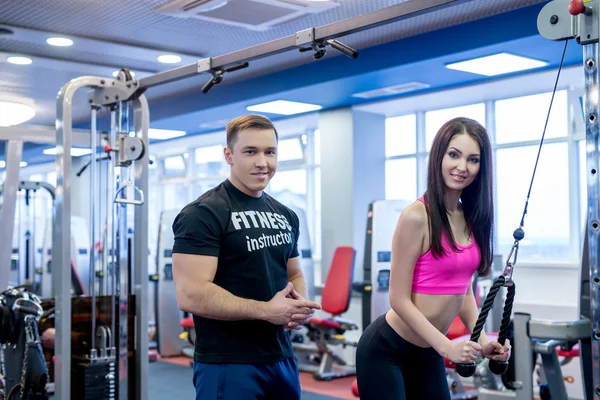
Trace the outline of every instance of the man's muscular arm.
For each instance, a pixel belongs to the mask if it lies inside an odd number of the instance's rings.
[[[286,298],[293,290],[293,286],[289,284],[268,302],[259,301],[237,297],[212,282],[217,268],[218,257],[173,253],[173,275],[179,308],[184,311],[211,319],[231,321],[240,320],[265,320],[277,325],[285,325],[294,320],[304,320],[311,312],[311,308],[319,307],[318,304],[309,301]]]

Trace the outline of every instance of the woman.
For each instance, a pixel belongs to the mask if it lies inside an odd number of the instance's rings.
[[[451,400],[445,373],[444,357],[455,363],[472,363],[480,352],[486,357],[496,360],[509,360],[510,346],[507,340],[503,348],[497,341],[490,341],[482,331],[478,344],[470,341],[452,342],[445,335],[455,317],[459,317],[471,333],[479,315],[470,283],[474,273],[484,277],[489,274],[492,261],[492,239],[493,209],[491,144],[486,130],[476,121],[465,118],[456,118],[444,124],[435,137],[429,156],[427,191],[425,195],[402,211],[393,237],[389,293],[391,309],[371,323],[360,339],[357,351],[357,380],[361,399],[383,399]]]

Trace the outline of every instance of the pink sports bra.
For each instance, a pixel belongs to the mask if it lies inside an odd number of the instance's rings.
[[[473,235],[471,235],[471,243],[467,246],[463,246],[457,243],[456,245],[460,252],[453,252],[447,239],[444,235],[442,241],[444,248],[447,252],[446,255],[438,259],[434,258],[430,250],[418,258],[413,274],[412,291],[417,293],[432,294],[466,294],[469,285],[472,277],[480,263],[481,257],[480,252]],[[419,200],[424,202],[423,196]]]

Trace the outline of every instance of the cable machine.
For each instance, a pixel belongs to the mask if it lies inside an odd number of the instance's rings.
[[[53,254],[56,321],[55,364],[55,388],[57,397],[63,399],[146,399],[148,368],[147,307],[144,301],[147,295],[148,267],[148,212],[144,197],[148,187],[148,105],[144,95],[140,94],[132,99],[128,89],[138,84],[124,68],[115,80],[92,77],[83,77],[72,80],[61,89],[57,101],[57,179],[56,218],[53,245]],[[71,199],[70,185],[72,116],[70,107],[75,92],[82,87],[90,87],[89,102],[91,111],[90,210],[90,265],[94,266],[99,257],[96,236],[99,230],[101,205],[105,204],[109,239],[101,254],[109,277],[109,289],[106,296],[96,296],[96,285],[90,285],[91,295],[81,302],[71,302],[70,289],[70,275],[65,267],[69,262],[71,251],[70,231]],[[100,190],[100,177],[96,160],[99,152],[110,156],[111,162],[104,177],[107,183],[104,191]],[[103,107],[110,111],[110,129],[105,138],[97,132],[97,114]],[[78,343],[70,331],[81,333],[83,338]],[[133,226],[129,226],[128,213],[134,213]],[[96,268],[90,268],[90,281],[93,282]],[[81,319],[70,318],[76,314],[89,316]],[[134,133],[130,134],[132,124]]]

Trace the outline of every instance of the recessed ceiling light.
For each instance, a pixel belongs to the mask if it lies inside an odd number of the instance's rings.
[[[15,102],[4,101],[0,101],[0,126],[3,127],[18,125],[27,121],[33,118],[36,114],[34,108],[28,105]]]
[[[162,55],[157,58],[157,59],[159,62],[168,64],[177,63],[181,61],[181,57],[176,55]]]
[[[71,156],[76,157],[91,154],[91,149],[85,148],[71,148]],[[57,151],[56,147],[54,148],[50,148],[43,150],[43,153],[47,155],[56,155]]]
[[[487,76],[492,76],[542,67],[549,64],[546,62],[505,53],[500,53],[494,55],[472,59],[465,61],[445,65],[447,68]]]
[[[29,164],[25,161],[21,161],[20,163],[20,167],[25,167]]]
[[[170,139],[186,135],[186,131],[174,130],[169,130],[149,128],[148,133],[148,139],[163,140]],[[130,132],[130,134],[135,134],[135,132]]]
[[[46,41],[49,45],[61,47],[68,47],[73,45],[73,41],[71,39],[56,37],[52,37],[54,38],[48,38]]]
[[[27,65],[32,63],[32,61],[30,58],[24,57],[12,56],[5,59],[10,63],[20,65]]]
[[[117,70],[112,73],[112,76],[116,78],[118,75],[120,71],[121,70]],[[132,77],[136,76],[134,75],[136,74],[132,71],[129,71]]]
[[[274,101],[246,107],[250,111],[285,115],[289,115],[312,111],[320,110],[322,106],[313,104],[289,101],[281,100]]]

